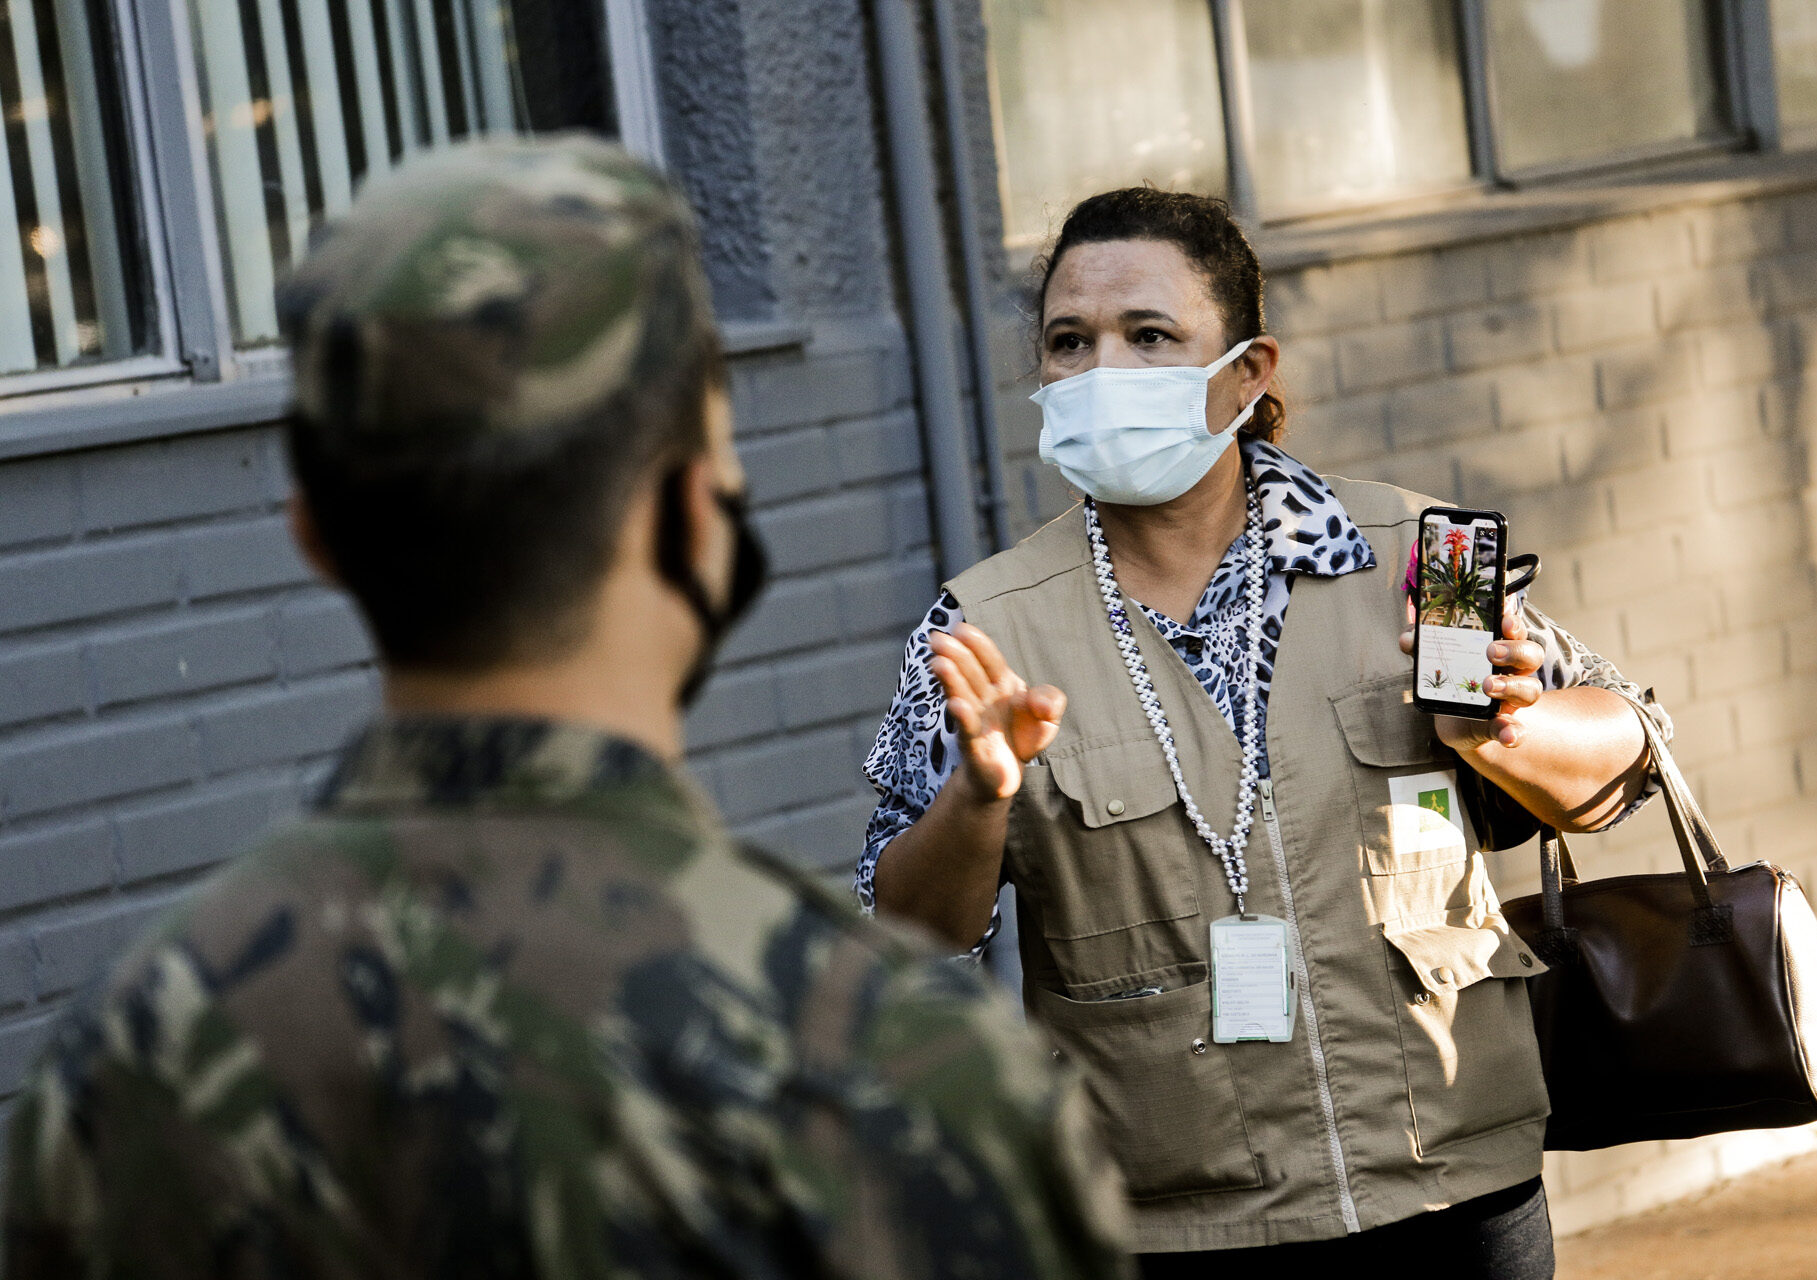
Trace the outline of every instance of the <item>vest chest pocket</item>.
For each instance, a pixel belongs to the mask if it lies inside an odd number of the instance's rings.
[[[1468,767],[1438,742],[1431,717],[1412,705],[1410,676],[1403,674],[1364,683],[1331,700],[1338,724],[1355,766],[1352,770],[1361,829],[1363,869],[1371,878],[1378,919],[1390,920],[1464,907],[1479,899],[1482,888],[1471,820],[1459,787],[1459,774]]]
[[[1456,914],[1419,927],[1390,926],[1385,935],[1417,1142],[1422,1155],[1454,1142],[1543,1118],[1550,1112],[1524,981],[1547,968],[1496,914],[1481,918],[1483,924],[1471,928],[1468,915]]]
[[[1124,978],[1203,960],[1203,946],[1186,947],[1187,930],[1142,930],[1138,927],[1197,917],[1199,908],[1192,855],[1203,847],[1187,821],[1159,746],[1149,738],[1078,743],[1027,768],[1011,819],[1008,855],[1018,893],[1034,899],[1032,915],[1049,945],[1069,994],[1088,999]]]

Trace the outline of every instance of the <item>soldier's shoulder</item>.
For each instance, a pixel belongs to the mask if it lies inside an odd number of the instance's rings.
[[[884,920],[864,917],[840,894],[762,850],[744,849],[742,858],[787,886],[798,904],[797,929],[774,951],[770,970],[802,1068],[818,1089],[845,1090],[846,1111],[864,1115],[872,1132],[918,1133],[919,1139],[890,1147],[888,1180],[918,1189],[891,1211],[899,1220],[881,1234],[939,1231],[959,1221],[998,1223],[987,1238],[954,1239],[955,1257],[971,1252],[991,1262],[980,1273],[1073,1276],[1121,1275],[1121,1185],[1092,1125],[1080,1077],[1055,1061],[1045,1042],[976,962],[940,951],[929,934]],[[826,1176],[863,1176],[830,1164]],[[958,1168],[967,1170],[962,1190],[949,1175]]]
[[[218,946],[244,945],[247,934],[269,927],[271,915],[301,915],[309,902],[328,892],[324,882],[339,882],[335,887],[344,894],[349,884],[363,880],[362,867],[382,857],[390,842],[381,824],[369,821],[351,822],[307,816],[282,823],[218,866],[149,923],[134,946],[125,952],[117,973],[131,971],[148,955],[173,945],[209,951]]]
[[[72,1078],[109,1060],[117,1069],[170,1071],[169,1036],[203,1034],[261,1042],[274,1052],[328,1038],[321,1027],[306,1025],[295,1016],[303,998],[337,986],[346,975],[332,948],[335,911],[351,922],[371,887],[359,865],[385,843],[374,826],[305,818],[282,824],[221,865],[146,921],[106,969],[80,990],[59,1037],[59,1055]]]
[[[797,1011],[795,1030],[807,1055],[816,1059],[888,1056],[921,1036],[927,1064],[954,1065],[940,1053],[943,1048],[976,1066],[980,1052],[998,1060],[991,1070],[1033,1064],[1044,1072],[1048,1062],[1005,993],[972,958],[955,957],[924,930],[905,922],[863,915],[849,896],[774,853],[749,844],[739,846],[739,860],[777,886],[790,899],[789,919],[774,933],[765,974],[783,1008]]]
[[[738,842],[735,848],[736,862],[773,885],[789,919],[788,927],[826,943],[835,939],[869,957],[881,968],[892,970],[917,970],[928,965],[947,965],[932,935],[908,922],[867,915],[858,908],[842,879],[837,887],[771,849],[754,843]],[[945,966],[962,975],[958,990],[981,990],[976,980],[976,965],[955,963]]]

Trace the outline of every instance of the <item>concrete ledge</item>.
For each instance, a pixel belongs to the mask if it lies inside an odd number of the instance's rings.
[[[1669,209],[1717,204],[1817,187],[1817,150],[1768,155],[1727,153],[1520,190],[1482,189],[1435,199],[1262,229],[1252,236],[1265,272],[1271,273],[1364,258],[1394,256],[1566,228]]]
[[[281,360],[269,360],[257,374],[230,382],[197,383],[184,378],[161,378],[46,392],[10,400],[0,416],[0,461],[250,426],[279,420],[290,406],[291,379]],[[726,351],[732,358],[804,348],[814,336],[812,326],[780,321],[728,321],[722,328]]]
[[[763,321],[733,320],[722,323],[721,332],[724,349],[728,356],[734,357],[802,348],[813,338],[814,330],[810,325],[786,321],[769,320]]]
[[[1817,149],[1775,154],[1725,152],[1519,189],[1483,187],[1250,230],[1265,275],[1285,274],[1315,266],[1417,253],[1569,228],[1670,209],[1714,205],[1817,187]],[[1047,245],[1016,245],[1005,250],[1006,292],[1021,308],[1033,307],[1032,264]]]
[[[208,384],[171,380],[125,384],[35,396],[0,416],[0,461],[266,423],[280,418],[289,404],[291,382],[287,375]]]

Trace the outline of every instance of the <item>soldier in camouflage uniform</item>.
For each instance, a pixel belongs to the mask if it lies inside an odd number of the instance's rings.
[[[59,1029],[12,1122],[4,1231],[9,1277],[1095,1276],[1120,1274],[1118,1188],[1086,1120],[1084,1096],[973,973],[867,922],[774,859],[734,843],[679,768],[679,705],[758,575],[743,524],[717,345],[687,208],[658,175],[601,142],[570,138],[464,146],[373,184],[306,262],[282,296],[299,379],[291,439],[303,546],[360,601],[383,656],[389,712],[349,748],[314,814],[221,871],[136,948]]]

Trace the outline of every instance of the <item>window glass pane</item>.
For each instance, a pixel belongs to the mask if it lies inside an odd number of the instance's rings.
[[[135,172],[125,128],[124,102],[110,5],[97,0],[0,0],[0,373],[40,370],[115,359],[147,352],[152,342],[151,294],[131,175]]]
[[[190,0],[235,335],[242,346],[276,339],[274,287],[320,220],[345,208],[364,174],[470,135],[585,127],[615,133],[601,5],[506,0]]]
[[[1771,12],[1775,67],[1781,123],[1786,130],[1803,130],[1817,124],[1817,0],[1772,0]]]
[[[1099,191],[1150,182],[1159,187],[1222,194],[1225,182],[1223,125],[1209,5],[1203,0],[985,0],[984,13],[989,28],[991,81],[1007,242],[1013,245],[1043,242],[1077,201]]]
[[[1509,171],[1611,157],[1646,148],[1722,135],[1726,130],[1708,5],[1700,0],[1485,0],[1500,167]]]
[[[1274,217],[1462,183],[1470,177],[1469,144],[1453,0],[1270,0],[1245,7],[1253,111],[1258,196],[1264,215]]]

